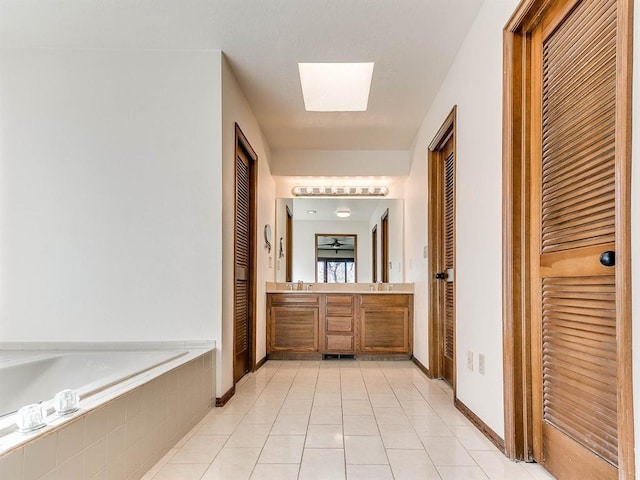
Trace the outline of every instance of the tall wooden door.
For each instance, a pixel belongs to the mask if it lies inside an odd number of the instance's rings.
[[[618,469],[616,276],[615,269],[617,192],[616,173],[616,80],[617,0],[571,0],[556,2],[533,33],[531,61],[533,87],[532,98],[531,230],[532,348],[534,458],[560,479],[618,479]]]
[[[456,155],[455,151],[456,139],[456,107],[454,107],[429,146],[428,168],[429,210],[428,230],[429,234],[428,260],[430,280],[429,287],[429,300],[430,306],[429,321],[430,369],[436,378],[443,378],[455,388],[455,358],[456,354],[455,341],[455,237]]]
[[[254,344],[255,304],[255,171],[254,165],[256,158],[241,131],[237,128],[235,180],[236,184],[235,207],[235,248],[234,261],[235,265],[234,278],[234,382],[253,369]]]
[[[455,163],[454,138],[452,134],[444,146],[440,155],[444,162],[441,166],[442,204],[442,226],[441,233],[443,276],[441,319],[443,323],[442,348],[443,378],[453,385],[455,349],[455,290],[454,286],[455,248]]]

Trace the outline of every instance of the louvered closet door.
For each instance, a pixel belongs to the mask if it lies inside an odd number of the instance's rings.
[[[535,458],[560,479],[617,479],[617,416],[615,267],[601,265],[601,252],[615,251],[616,180],[615,175],[616,88],[616,0],[585,0],[580,1],[559,1],[534,33],[532,59],[535,90],[533,96],[534,122],[532,126],[532,235],[532,289],[532,310]]]
[[[443,162],[443,241],[443,270],[448,274],[443,286],[443,332],[444,378],[453,384],[455,345],[455,292],[453,275],[455,264],[454,260],[455,250],[455,168],[454,139],[453,135],[446,143],[442,152]]]
[[[236,203],[235,236],[235,314],[234,323],[235,347],[234,380],[238,380],[251,369],[250,322],[250,301],[251,235],[251,163],[242,150],[238,150],[236,173]]]

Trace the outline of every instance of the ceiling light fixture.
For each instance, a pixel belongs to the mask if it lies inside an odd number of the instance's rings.
[[[292,193],[294,197],[337,196],[370,197],[382,197],[388,195],[389,191],[388,187],[384,186],[301,186],[297,186],[292,188]]]
[[[298,63],[299,73],[306,112],[307,111],[331,112],[344,111],[362,112],[367,110],[373,72],[374,62],[361,62],[359,63]]]
[[[315,210],[307,210],[307,214],[313,215],[317,213],[317,211]]]
[[[349,209],[339,209],[336,211],[336,215],[341,218],[346,218],[350,216],[351,214]]]

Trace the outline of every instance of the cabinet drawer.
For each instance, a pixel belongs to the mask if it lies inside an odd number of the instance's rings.
[[[353,316],[353,305],[326,305],[326,315],[328,316],[332,315],[333,316]]]
[[[318,294],[297,294],[293,293],[291,294],[268,294],[271,304],[298,304],[319,305],[319,301],[320,297]]]
[[[326,295],[326,301],[327,305],[353,305],[353,295]]]
[[[352,317],[326,317],[326,328],[327,332],[346,332],[353,333],[353,328],[354,322]]]
[[[327,316],[353,316],[354,308],[354,295],[326,295],[326,305],[325,309]]]
[[[409,307],[413,301],[413,294],[372,294],[360,294],[360,306],[385,308],[390,307]]]
[[[353,335],[326,335],[326,351],[343,352],[353,352],[354,348]]]

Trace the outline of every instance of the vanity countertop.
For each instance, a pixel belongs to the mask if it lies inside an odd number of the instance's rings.
[[[301,290],[297,290],[298,284],[294,282],[289,284],[283,283],[267,282],[266,293],[305,294],[315,293],[320,294],[414,294],[414,283],[372,284],[364,283],[354,284],[342,284],[338,285],[334,284],[304,283]],[[308,290],[306,286],[311,286]],[[370,289],[373,284],[373,290]]]
[[[321,294],[388,294],[408,294],[413,295],[414,292],[410,291],[400,291],[396,290],[386,291],[382,291],[344,290],[312,290],[267,290],[266,293],[291,294],[314,294],[312,293]]]

